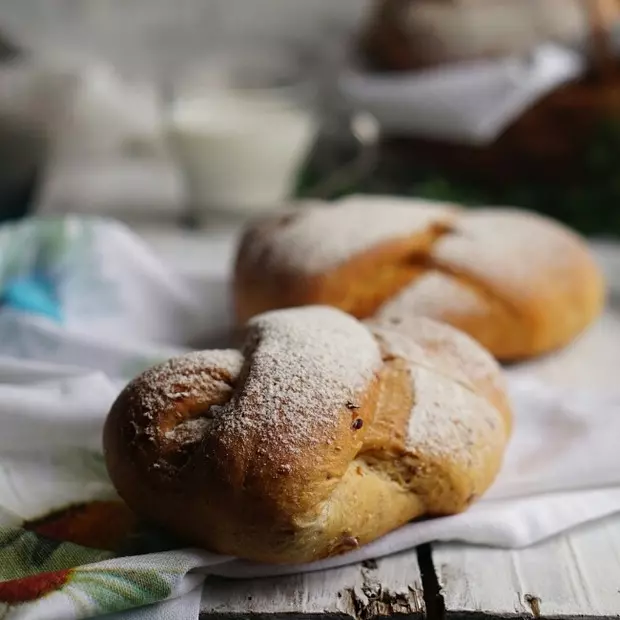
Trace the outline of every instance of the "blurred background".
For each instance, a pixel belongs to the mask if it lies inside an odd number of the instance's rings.
[[[0,220],[10,220],[30,214],[76,213],[117,217],[140,230],[203,230],[278,208],[290,199],[333,199],[351,192],[386,193],[481,204],[513,205],[545,212],[590,235],[614,237],[620,234],[620,78],[616,57],[620,2],[609,0],[174,0],[0,0]]]

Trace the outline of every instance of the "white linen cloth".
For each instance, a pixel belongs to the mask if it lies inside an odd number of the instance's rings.
[[[497,138],[530,107],[547,94],[582,75],[585,65],[582,55],[568,48],[552,44],[546,44],[534,49],[529,56],[514,56],[497,59],[468,61],[410,73],[381,75],[368,73],[351,66],[340,78],[340,92],[353,106],[374,114],[385,132],[450,142],[478,145],[490,144]]]
[[[432,541],[456,541],[512,548],[528,545],[581,524],[620,511],[620,458],[616,445],[620,432],[620,386],[614,386],[613,371],[620,361],[620,322],[611,310],[575,344],[557,355],[507,370],[515,417],[514,433],[502,473],[488,494],[464,514],[410,524],[355,552],[306,566],[284,567],[266,566],[189,549],[121,557],[71,546],[71,557],[85,557],[66,584],[41,599],[8,604],[2,581],[41,570],[57,570],[68,547],[63,543],[51,556],[52,567],[22,567],[19,549],[4,547],[2,533],[66,505],[115,498],[100,455],[101,429],[107,411],[122,385],[144,367],[194,346],[204,346],[227,333],[232,318],[227,296],[228,270],[216,254],[202,277],[187,278],[159,261],[142,241],[117,223],[96,219],[69,218],[57,220],[32,219],[0,228],[0,602],[0,616],[4,610],[14,619],[79,618],[115,611],[118,618],[166,618],[173,608],[180,617],[198,617],[198,588],[207,573],[239,578],[315,570],[382,556]],[[127,609],[164,600],[168,602],[132,612]]]

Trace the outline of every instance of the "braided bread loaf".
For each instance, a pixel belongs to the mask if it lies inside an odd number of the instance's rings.
[[[426,319],[409,320],[406,333],[361,323],[339,310],[324,306],[265,313],[249,322],[243,351],[223,350],[189,354],[149,370],[128,385],[112,407],[105,426],[104,444],[107,466],[115,486],[131,508],[174,531],[188,542],[222,553],[273,563],[305,562],[341,553],[366,543],[419,516],[446,515],[464,510],[490,486],[500,466],[510,427],[510,412],[500,371],[494,359],[466,335]]]
[[[603,278],[584,241],[563,225],[533,213],[511,209],[461,209],[456,206],[404,199],[357,196],[343,200],[335,206],[318,203],[279,216],[271,216],[250,227],[242,237],[235,268],[236,311],[241,322],[252,316],[271,309],[312,304],[333,305],[361,319],[373,319],[397,323],[414,314],[449,323],[472,336],[501,360],[514,360],[541,354],[565,345],[597,317],[604,303]]]

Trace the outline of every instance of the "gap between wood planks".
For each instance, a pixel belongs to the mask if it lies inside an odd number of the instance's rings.
[[[445,599],[434,561],[432,548],[430,544],[420,546],[417,550],[418,564],[422,580],[426,620],[446,620],[447,616]],[[539,597],[527,593],[522,596],[523,603],[530,610],[532,619],[541,618],[540,601]],[[461,620],[472,620],[493,618],[489,613],[472,611],[457,612],[450,615]],[[515,613],[515,618],[525,618],[526,616]]]
[[[445,603],[435,568],[432,555],[432,548],[430,544],[419,546],[417,552],[418,563],[421,575],[426,616],[427,620],[445,620],[446,614]]]

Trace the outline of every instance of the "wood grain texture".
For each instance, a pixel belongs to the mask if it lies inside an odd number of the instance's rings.
[[[247,580],[236,580],[212,578],[207,581],[203,595],[201,619],[256,617],[268,616],[344,618],[355,618],[361,620],[385,616],[423,617],[424,609],[421,575],[418,568],[417,553],[413,551],[384,559],[332,570],[282,577]]]
[[[620,616],[620,517],[612,518],[576,529],[571,533],[523,550],[508,550],[481,548],[462,545],[436,545],[433,551],[433,560],[447,616],[480,615],[501,618],[505,617],[608,618]]]

